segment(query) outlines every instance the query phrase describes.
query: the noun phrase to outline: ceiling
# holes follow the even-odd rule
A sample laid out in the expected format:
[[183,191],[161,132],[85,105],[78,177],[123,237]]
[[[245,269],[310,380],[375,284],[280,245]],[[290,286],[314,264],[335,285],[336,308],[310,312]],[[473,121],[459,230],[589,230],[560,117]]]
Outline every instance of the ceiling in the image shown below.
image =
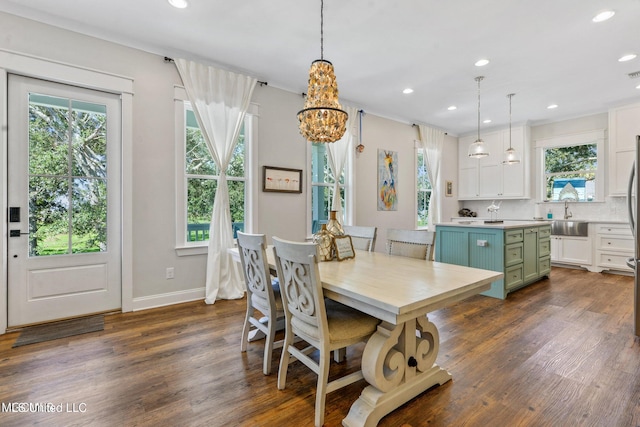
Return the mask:
[[[473,133],[477,131],[477,75],[486,77],[481,83],[481,118],[493,120],[490,124],[481,124],[481,129],[508,126],[509,110],[507,94],[512,93],[512,120],[514,124],[528,122],[533,125],[604,112],[610,107],[640,101],[640,78],[632,79],[627,74],[640,70],[640,58],[620,63],[617,58],[629,53],[640,54],[640,0],[538,0],[534,1],[478,0],[326,0],[324,7],[324,58],[334,63],[341,102],[361,108],[366,112],[406,122],[427,124],[457,135]],[[251,75],[272,86],[300,93],[307,92],[308,69],[312,61],[320,57],[320,0],[298,0],[190,0],[187,9],[175,9],[164,0],[120,0],[98,1],[74,0],[0,0],[0,10],[165,56],[187,58]],[[615,17],[601,23],[592,23],[593,16],[605,9],[615,10]],[[482,68],[473,64],[483,57],[491,62]],[[401,92],[408,87],[415,90],[407,96]],[[558,109],[546,109],[549,104],[558,104]],[[453,112],[446,109],[452,105],[458,106]]]

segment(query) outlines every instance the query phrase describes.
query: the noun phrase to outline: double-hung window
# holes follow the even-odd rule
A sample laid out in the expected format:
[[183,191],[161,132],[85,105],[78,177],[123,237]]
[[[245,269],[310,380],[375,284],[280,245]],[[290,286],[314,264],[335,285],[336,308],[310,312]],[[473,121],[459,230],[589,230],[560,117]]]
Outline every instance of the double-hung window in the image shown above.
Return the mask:
[[[220,176],[220,172],[210,153],[189,102],[176,99],[177,145],[177,173],[178,177],[177,194],[178,207],[176,240],[179,248],[199,247],[206,246],[209,239],[209,228],[212,215],[213,204]],[[254,115],[247,113],[230,162],[226,172],[229,196],[232,229],[235,239],[237,231],[250,230],[246,223],[251,223],[250,209],[252,196],[252,186],[250,182],[252,134]]]
[[542,200],[560,202],[567,201],[588,202],[602,200],[603,194],[602,160],[604,137],[601,132],[594,131],[581,134],[551,138],[547,140],[535,142],[540,152],[543,171],[542,194]]
[[[329,218],[329,212],[332,208],[333,194],[336,179],[330,167],[328,156],[327,144],[321,143],[310,143],[311,151],[310,167],[311,171],[310,189],[311,193],[311,223],[309,224],[311,235],[320,229],[322,224],[326,224]],[[348,156],[343,173],[338,177],[341,204],[345,218],[350,218],[352,211],[352,203],[350,199],[349,188],[350,187],[352,166],[352,156]]]
[[427,170],[427,165],[423,149],[416,149],[416,163],[417,167],[416,172],[417,205],[416,224],[418,228],[424,228],[428,226],[428,219],[429,203],[432,189]]

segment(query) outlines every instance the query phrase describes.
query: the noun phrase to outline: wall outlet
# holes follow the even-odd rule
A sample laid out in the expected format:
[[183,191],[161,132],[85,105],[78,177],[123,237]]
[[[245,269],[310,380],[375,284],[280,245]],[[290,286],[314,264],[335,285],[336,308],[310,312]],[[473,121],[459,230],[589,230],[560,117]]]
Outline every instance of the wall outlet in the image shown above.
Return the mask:
[[174,277],[174,267],[170,267],[166,268],[166,279],[173,279]]

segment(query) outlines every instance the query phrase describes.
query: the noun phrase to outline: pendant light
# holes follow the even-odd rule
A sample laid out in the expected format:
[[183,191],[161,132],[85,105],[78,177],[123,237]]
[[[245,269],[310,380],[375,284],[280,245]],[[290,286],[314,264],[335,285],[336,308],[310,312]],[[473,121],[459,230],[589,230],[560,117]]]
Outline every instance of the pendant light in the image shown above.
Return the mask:
[[363,152],[365,147],[362,143],[362,118],[365,113],[364,110],[360,109],[362,110],[358,110],[359,116],[359,134],[358,132],[359,144],[354,148],[356,149],[356,153],[359,154]]
[[509,147],[505,153],[505,158],[503,162],[504,165],[512,165],[520,163],[520,158],[516,151],[512,146],[512,128],[511,111],[512,97],[516,94],[512,93],[507,95],[509,99]]
[[342,108],[338,100],[338,89],[333,66],[331,62],[324,60],[323,55],[323,0],[321,0],[321,58],[312,62],[309,73],[308,90],[303,110],[298,112],[299,128],[302,135],[310,142],[323,143],[334,142],[342,138],[345,132],[348,115]]
[[474,79],[478,82],[478,118],[477,122],[478,126],[477,140],[469,146],[468,153],[468,157],[478,158],[482,158],[488,156],[489,154],[483,141],[480,137],[480,83],[484,78],[483,76],[479,76]]

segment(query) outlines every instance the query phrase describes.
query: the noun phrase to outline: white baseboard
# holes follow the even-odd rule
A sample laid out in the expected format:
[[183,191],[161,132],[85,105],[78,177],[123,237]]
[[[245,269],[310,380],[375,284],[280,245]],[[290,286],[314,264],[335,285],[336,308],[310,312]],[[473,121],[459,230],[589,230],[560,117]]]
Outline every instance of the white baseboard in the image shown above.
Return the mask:
[[133,307],[132,311],[137,311],[154,308],[176,304],[198,300],[204,300],[205,296],[205,287],[162,294],[144,297],[134,298],[132,306]]

